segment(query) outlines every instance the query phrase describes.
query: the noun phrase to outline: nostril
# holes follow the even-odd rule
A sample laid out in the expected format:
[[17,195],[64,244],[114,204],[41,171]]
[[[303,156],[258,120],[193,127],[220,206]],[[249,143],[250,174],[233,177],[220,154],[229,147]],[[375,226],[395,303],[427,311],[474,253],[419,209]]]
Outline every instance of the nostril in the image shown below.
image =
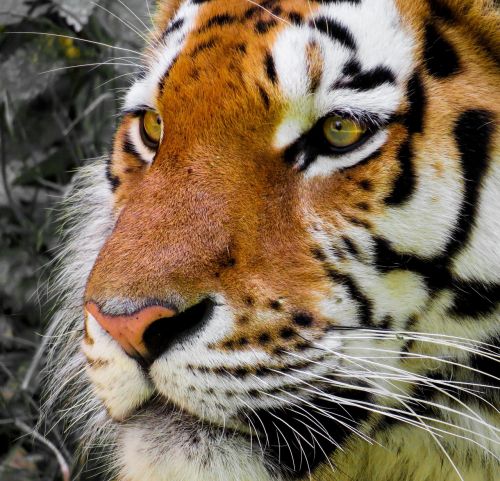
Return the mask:
[[210,299],[206,299],[172,317],[162,318],[151,324],[145,331],[143,335],[143,342],[148,352],[150,361],[154,360],[166,351],[174,344],[194,335],[199,330],[204,326],[214,308],[214,304]]
[[160,304],[146,306],[134,312],[119,314],[106,312],[93,301],[88,301],[85,306],[86,312],[112,337],[117,341],[128,355],[138,360],[144,367],[148,367],[155,359],[163,353],[173,344],[193,335],[204,326],[206,320],[210,317],[214,304],[211,300],[206,299],[178,314],[176,307],[166,307]]

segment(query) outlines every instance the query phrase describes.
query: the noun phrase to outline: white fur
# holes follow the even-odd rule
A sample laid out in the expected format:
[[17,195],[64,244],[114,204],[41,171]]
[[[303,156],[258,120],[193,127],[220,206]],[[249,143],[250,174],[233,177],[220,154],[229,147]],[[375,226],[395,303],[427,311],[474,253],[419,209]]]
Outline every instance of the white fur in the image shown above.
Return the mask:
[[87,335],[92,339],[92,343],[82,342],[82,350],[90,362],[87,366],[87,371],[97,396],[101,399],[112,417],[117,420],[123,419],[151,397],[153,390],[151,384],[139,367],[138,363],[128,356],[121,348],[116,341],[109,336],[100,326],[92,315],[88,312],[86,325]]
[[[450,235],[458,218],[463,192],[463,180],[456,166],[456,158],[451,158],[438,154],[443,147],[438,144],[423,146],[417,150],[422,153],[416,155],[412,161],[418,166],[418,172],[415,191],[409,200],[400,207],[390,207],[381,215],[376,217],[375,222],[376,232],[383,237],[390,239],[395,248],[401,251],[431,258],[442,254],[450,239]],[[440,158],[443,171],[442,175],[437,175],[432,163],[435,158],[427,152],[433,152]]]
[[211,434],[197,427],[200,442],[191,447],[191,436],[186,428],[186,420],[182,419],[182,415],[174,413],[159,423],[157,418],[154,422],[139,423],[125,428],[120,438],[122,472],[124,477],[130,481],[281,481],[280,477],[271,475],[264,467],[256,451],[248,443],[237,437],[232,437],[221,432]]

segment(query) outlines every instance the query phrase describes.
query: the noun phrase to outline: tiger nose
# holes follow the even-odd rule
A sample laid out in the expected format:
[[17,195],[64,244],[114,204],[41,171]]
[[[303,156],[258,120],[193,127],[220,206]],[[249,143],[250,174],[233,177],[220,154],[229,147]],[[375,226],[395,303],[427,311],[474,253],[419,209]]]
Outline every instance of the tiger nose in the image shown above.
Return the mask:
[[94,318],[109,335],[117,341],[126,353],[133,357],[150,358],[150,353],[144,336],[147,329],[162,318],[168,323],[168,318],[173,318],[176,314],[175,310],[160,306],[149,306],[129,315],[108,315],[102,312],[96,303],[88,302],[85,307],[87,312],[94,317]]
[[117,341],[125,352],[130,356],[145,362],[150,363],[166,351],[168,347],[183,336],[186,336],[201,326],[202,322],[206,317],[208,306],[208,301],[204,301],[180,313],[174,308],[170,308],[158,305],[149,306],[141,309],[131,314],[117,315],[110,315],[103,312],[95,302],[87,302],[85,306],[87,313],[91,315],[110,336]]

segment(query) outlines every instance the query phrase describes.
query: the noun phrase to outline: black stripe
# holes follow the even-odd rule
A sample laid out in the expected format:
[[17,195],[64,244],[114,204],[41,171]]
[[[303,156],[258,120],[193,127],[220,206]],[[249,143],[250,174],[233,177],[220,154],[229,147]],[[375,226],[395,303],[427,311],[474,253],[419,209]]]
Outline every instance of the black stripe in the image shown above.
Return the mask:
[[405,124],[410,133],[422,133],[424,129],[424,120],[427,102],[426,95],[421,77],[419,73],[415,72],[408,82],[407,91],[407,100],[409,104],[409,109],[405,119]]
[[265,68],[267,76],[269,79],[273,84],[277,82],[277,74],[275,65],[274,60],[271,54],[268,52],[265,57]]
[[300,13],[292,11],[288,13],[288,18],[292,24],[297,25],[302,25],[303,21],[303,17]]
[[400,147],[398,151],[397,157],[400,167],[400,172],[396,179],[392,190],[386,198],[385,201],[388,205],[393,206],[401,205],[409,200],[416,188],[416,175],[413,160],[413,136],[414,134],[423,132],[424,126],[425,111],[427,102],[425,93],[419,73],[415,73],[408,82],[407,91],[407,97],[409,109],[404,118],[404,123],[408,130],[410,136]]
[[354,59],[352,59],[345,63],[342,71],[343,75],[348,76],[352,76],[356,75],[360,73],[362,69],[361,65],[358,60]]
[[356,245],[351,239],[346,236],[342,236],[342,240],[345,246],[345,250],[349,253],[351,257],[353,257],[357,259],[361,259],[362,258],[362,254],[359,249]]
[[123,144],[123,151],[127,154],[133,156],[142,161],[142,160],[135,146],[132,142],[128,136],[126,136],[126,137]]
[[500,302],[500,284],[495,284],[472,282],[462,282],[454,282],[454,291],[455,295],[453,308],[450,310],[451,314],[462,316],[480,317],[494,314],[497,307]]
[[258,89],[266,110],[269,110],[270,106],[270,100],[269,96],[265,90],[261,85],[257,85]]
[[206,41],[199,43],[193,50],[190,54],[192,58],[196,57],[198,54],[206,50],[208,50],[214,47],[217,43],[217,38],[214,37]]
[[[499,369],[499,362],[491,358],[491,354],[498,356],[500,353],[500,335],[487,339],[483,342],[492,345],[483,347],[489,350],[490,358],[485,355],[475,354],[471,355],[469,363],[471,367],[480,371],[485,374],[474,372],[473,375],[480,383],[500,388],[500,381],[499,381],[493,377],[498,377]],[[499,392],[491,392],[491,395],[496,394],[497,399],[493,402],[498,405],[498,397],[500,397]]]
[[495,117],[493,113],[485,110],[469,110],[462,113],[455,124],[454,135],[460,155],[460,161],[462,169],[462,177],[465,183],[465,193],[461,208],[458,224],[451,235],[451,240],[447,247],[447,254],[450,258],[468,241],[473,230],[479,204],[480,191],[483,178],[489,162],[489,155],[492,148],[492,136],[494,132],[494,125]]
[[[369,402],[371,396],[364,390],[338,388],[334,390],[325,386],[322,390],[326,395],[307,397],[307,403],[296,399],[278,408],[268,408],[249,411],[241,416],[243,422],[252,421],[253,429],[258,429],[269,462],[280,470],[286,479],[294,479],[301,478],[327,460],[336,449],[336,444],[342,445],[353,432],[349,427],[359,428],[360,424],[368,418],[368,410],[328,399],[328,391],[347,400]],[[283,392],[279,391],[274,396],[283,396]],[[260,395],[266,400],[266,395]]]
[[361,289],[351,276],[340,273],[328,267],[327,271],[330,278],[337,283],[345,287],[349,292],[350,297],[359,305],[360,323],[363,327],[373,327],[373,303],[361,290]]
[[449,289],[454,293],[454,303],[450,310],[451,315],[462,317],[464,316],[477,317],[493,314],[500,301],[500,285],[493,283],[470,282],[454,279],[450,269],[451,260],[444,255],[428,259],[423,259],[412,254],[398,253],[388,241],[378,238],[374,238],[375,243],[376,267],[380,272],[384,273],[394,270],[405,270],[415,272],[423,277],[430,290],[435,291]]
[[449,21],[455,21],[455,17],[453,13],[450,8],[446,4],[446,3],[441,0],[431,0],[429,2],[433,16],[442,20]]
[[415,190],[416,186],[415,181],[415,173],[413,163],[413,155],[412,142],[408,138],[399,148],[397,158],[399,162],[401,171],[398,176],[391,192],[385,199],[385,203],[390,206],[396,206],[408,201]]
[[260,8],[256,6],[252,6],[246,10],[244,14],[244,18],[249,19],[250,19],[255,15],[261,11],[261,9]]
[[178,54],[172,61],[170,65],[164,74],[159,83],[159,89],[160,95],[162,95],[164,90],[165,84],[168,79],[170,75],[171,70],[173,69],[179,58]]
[[406,270],[413,271],[423,276],[427,283],[431,289],[443,289],[452,285],[452,278],[448,268],[448,263],[445,257],[439,257],[428,259],[423,259],[415,255],[397,252],[393,247],[389,241],[379,238],[374,238],[375,246],[376,266],[380,272],[388,272],[392,270]]
[[352,33],[344,26],[334,20],[324,17],[319,17],[309,22],[310,27],[326,35],[333,40],[338,42],[342,45],[352,50],[356,50],[356,44]]
[[166,29],[164,33],[164,37],[168,36],[168,35],[177,30],[181,28],[184,24],[184,19],[180,18],[182,19],[179,19],[170,24],[168,28]]
[[121,185],[121,183],[120,179],[111,172],[112,162],[111,160],[113,156],[111,155],[107,160],[106,162],[105,175],[111,187],[112,192],[115,192],[117,188]]
[[[338,81],[332,86],[332,89],[343,88],[347,88],[360,91],[365,91],[373,89],[387,83],[391,84],[395,84],[396,80],[395,76],[391,70],[385,67],[379,66],[373,69],[355,74],[350,80]],[[355,66],[353,62],[343,67],[344,69]]]
[[239,20],[235,17],[226,13],[223,14],[218,14],[210,18],[198,31],[198,33],[202,33],[214,27],[220,27],[232,24]]
[[[455,28],[458,25],[464,27],[471,39],[477,43],[477,47],[476,51],[487,55],[492,58],[496,64],[500,64],[500,53],[495,35],[488,36],[488,33],[481,31],[481,29],[473,25],[469,22],[470,18],[467,9],[457,8],[453,11],[448,4],[448,0],[430,0],[430,6],[433,17],[448,23]],[[479,11],[484,8],[484,11],[487,16],[495,17],[496,11],[494,7],[485,6],[487,7],[479,7]]]
[[430,75],[439,78],[445,78],[457,74],[460,70],[460,63],[458,55],[452,44],[437,30],[436,26],[432,24],[426,25],[424,51],[424,57],[427,69]]
[[260,34],[264,34],[277,25],[277,21],[273,19],[267,21],[261,20],[257,21],[255,25],[255,31]]

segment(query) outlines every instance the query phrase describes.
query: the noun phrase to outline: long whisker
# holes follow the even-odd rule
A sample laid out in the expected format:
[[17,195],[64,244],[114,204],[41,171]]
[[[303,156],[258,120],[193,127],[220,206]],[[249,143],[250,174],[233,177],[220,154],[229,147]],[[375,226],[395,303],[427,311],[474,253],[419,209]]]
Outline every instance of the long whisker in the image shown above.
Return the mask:
[[337,449],[342,450],[342,448],[335,440],[326,430],[323,425],[322,425],[303,408],[299,405],[291,401],[280,396],[275,395],[262,390],[258,390],[260,394],[267,396],[280,402],[294,407],[289,409],[297,414],[303,416],[316,425],[322,432],[315,430],[319,434],[334,445]]
[[[348,422],[353,420],[337,414],[335,416],[331,413],[319,407],[305,399],[291,393],[287,393],[284,389],[279,389],[279,391],[287,395],[296,399],[301,403],[306,404],[316,411],[338,423],[354,433],[363,439],[371,444],[377,443],[368,436],[346,422],[340,420],[345,418]],[[301,380],[303,382],[314,390],[316,394],[320,395],[324,394],[321,390],[310,384],[305,381]],[[341,407],[342,407],[342,404],[330,397],[329,400],[333,401]],[[293,377],[286,373],[280,373],[286,375]]]
[[84,64],[69,66],[55,68],[48,70],[40,72],[40,75],[47,74],[59,71],[77,69],[79,68],[90,67],[115,66],[126,66],[131,67],[136,65],[128,63],[105,62],[99,62],[97,63],[92,63]]
[[150,42],[150,40],[131,23],[123,19],[119,16],[113,13],[113,12],[99,4],[94,2],[92,2],[93,5],[101,9],[110,15],[115,18],[128,28],[134,33],[140,37],[145,43],[151,47],[153,46]]
[[264,6],[260,4],[253,0],[247,0],[247,2],[265,11],[271,16],[280,21],[289,25],[292,23],[283,18],[275,14]]
[[141,52],[132,49],[110,45],[105,43],[77,37],[59,34],[51,33],[47,33],[31,31],[18,31],[16,32],[6,32],[6,34],[23,34],[47,36],[52,37],[65,38],[74,40],[90,44],[97,45],[112,49],[133,53],[141,56],[145,56]]
[[[258,414],[251,406],[238,396],[238,398],[241,402],[245,404],[247,408],[251,410],[256,417],[258,421],[261,425],[264,431],[264,432],[266,439],[266,447],[270,445],[270,439],[267,432],[266,428],[262,420]],[[233,375],[233,374],[226,370],[225,371],[231,378],[237,382],[242,386],[243,386],[240,380]],[[264,450],[261,445],[262,454],[263,452],[264,454]],[[258,441],[260,438],[258,435],[257,437]],[[255,433],[258,433],[257,429]],[[260,445],[260,440],[259,443]]]
[[[121,0],[117,0],[120,4],[134,16],[148,31],[149,32],[151,32],[151,28],[135,13],[132,9]],[[147,1],[147,0],[146,1],[148,8],[149,11],[149,5]]]
[[[479,422],[491,429],[491,425],[485,421],[473,410],[462,401],[441,388],[433,384],[432,380],[424,376],[415,374],[411,374],[413,380],[417,380],[428,386],[432,387],[446,396],[452,399],[463,407],[474,416],[470,416],[445,405],[438,405],[424,399],[419,400],[419,402],[438,406],[442,409]],[[354,363],[363,369],[366,369],[366,364],[372,365],[378,368],[383,368],[393,372],[396,372],[408,377],[408,372],[395,367],[369,360],[357,357],[355,358],[341,354],[330,349],[320,346],[321,348],[326,350],[334,355],[350,362],[358,361]],[[363,363],[363,367],[359,365],[359,362]]]
[[[456,426],[443,420],[431,418],[424,416],[420,416],[424,419],[449,426],[454,429],[458,429],[475,435],[491,442],[497,443],[498,442],[482,434],[475,431],[469,430],[460,426]],[[376,412],[390,417],[394,417],[392,413],[388,413],[387,410],[391,411],[402,412],[393,408],[360,401],[355,401],[365,406],[373,405],[377,407]],[[431,428],[456,437],[459,437],[465,439],[479,446],[496,457],[493,453],[492,453],[484,446],[476,441],[464,436],[459,435],[455,433],[436,428]],[[405,399],[409,401],[413,400],[411,397],[398,395],[384,389],[384,395],[394,399],[398,402],[404,402]],[[324,381],[334,385],[340,385],[340,387],[346,387],[345,383],[338,383],[328,378],[323,378]],[[281,373],[281,374],[312,386],[303,380],[291,375],[287,373]],[[339,396],[334,396],[330,394],[326,394],[329,400]],[[347,404],[353,404],[352,400],[347,399],[343,402]],[[409,423],[408,418],[402,418],[403,421]],[[445,408],[447,407],[432,403],[441,408]],[[488,425],[488,429],[494,429],[492,426]],[[426,431],[430,427],[424,423],[426,427]],[[416,425],[422,428],[422,423]],[[313,387],[315,393],[318,389]],[[456,412],[460,415],[464,413]],[[367,390],[370,392],[373,390],[369,389]],[[375,385],[379,385],[376,382]],[[403,413],[406,415],[409,413]]]
[[[350,336],[341,335],[343,339],[364,339],[367,334],[370,336],[365,339],[384,339],[408,341],[418,341],[441,344],[440,340],[463,342],[465,346],[458,344],[453,344],[458,350],[469,345],[483,348],[492,354],[496,353],[495,358],[499,357],[499,350],[498,346],[478,340],[438,333],[432,333],[396,330],[372,329],[353,327],[335,327],[334,330],[338,332],[350,332],[354,334]],[[325,336],[327,338],[332,336]]]
[[[403,352],[395,350],[383,349],[372,347],[350,346],[343,346],[343,350],[370,351],[381,352],[399,355],[396,357],[390,357],[389,359],[397,358],[402,359],[408,358],[415,359],[430,360],[445,364],[447,364],[476,372],[482,375],[490,377],[496,380],[500,380],[499,378],[489,373],[473,368],[468,365],[446,359],[446,358],[411,352]],[[473,386],[484,387],[495,389],[499,389],[499,387],[477,383],[471,383],[463,381],[451,381],[450,379],[449,384],[461,384]],[[355,358],[364,359],[384,359],[384,357],[378,357],[354,356]]]

